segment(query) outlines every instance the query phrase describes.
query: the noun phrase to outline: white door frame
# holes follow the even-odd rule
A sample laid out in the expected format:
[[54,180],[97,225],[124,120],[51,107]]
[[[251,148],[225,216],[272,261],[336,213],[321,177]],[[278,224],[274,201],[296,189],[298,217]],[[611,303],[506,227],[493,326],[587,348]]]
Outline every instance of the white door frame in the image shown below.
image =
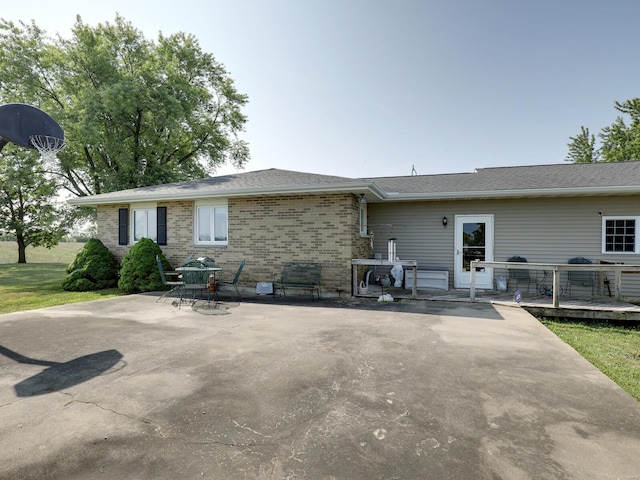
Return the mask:
[[[470,272],[468,269],[468,262],[469,258],[467,258],[467,266],[465,267],[464,255],[465,251],[463,234],[465,224],[485,223],[485,233],[484,258],[482,260],[489,261],[493,261],[494,249],[494,214],[478,214],[476,215],[455,215],[455,229],[454,236],[455,240],[454,251],[454,288],[466,289],[470,288]],[[475,276],[476,288],[489,289],[493,289],[493,268],[483,268],[477,270]],[[466,247],[467,257],[469,256],[469,247]]]

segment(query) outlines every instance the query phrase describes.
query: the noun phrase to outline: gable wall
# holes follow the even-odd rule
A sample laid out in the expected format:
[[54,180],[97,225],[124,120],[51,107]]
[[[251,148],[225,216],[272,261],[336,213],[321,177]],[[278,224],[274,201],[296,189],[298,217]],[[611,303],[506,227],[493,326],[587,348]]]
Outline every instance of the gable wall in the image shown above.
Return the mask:
[[[632,264],[640,264],[640,256],[636,254],[601,254],[602,219],[598,214],[601,210],[605,216],[621,215],[640,216],[640,198],[635,196],[489,200],[369,204],[369,216],[370,228],[375,234],[375,251],[386,257],[387,239],[393,237],[397,238],[397,255],[402,259],[418,261],[419,268],[430,266],[449,268],[451,287],[453,282],[455,214],[494,214],[494,261],[504,261],[514,255],[524,256],[530,262],[549,262],[566,263],[571,257],[582,256],[591,259],[595,264],[599,260]],[[640,275],[625,275],[623,279],[623,294],[631,294],[630,290],[640,290]],[[446,228],[441,224],[444,216],[448,217],[448,224]],[[497,269],[495,275],[505,275]]]
[[[229,246],[193,246],[193,201],[160,202],[157,206],[167,206],[167,245],[160,248],[174,266],[181,265],[188,254],[194,257],[209,256],[225,268],[226,275],[233,275],[242,259],[246,259],[247,263],[240,280],[243,286],[254,287],[257,282],[278,280],[284,263],[293,261],[322,263],[322,291],[334,294],[337,287],[351,292],[351,258],[368,256],[368,239],[360,238],[358,226],[359,208],[355,197],[350,194],[334,195],[306,195],[279,197],[259,197],[239,199],[229,199]],[[98,236],[120,261],[128,250],[129,246],[118,246],[118,208],[130,208],[128,204],[98,206]]]

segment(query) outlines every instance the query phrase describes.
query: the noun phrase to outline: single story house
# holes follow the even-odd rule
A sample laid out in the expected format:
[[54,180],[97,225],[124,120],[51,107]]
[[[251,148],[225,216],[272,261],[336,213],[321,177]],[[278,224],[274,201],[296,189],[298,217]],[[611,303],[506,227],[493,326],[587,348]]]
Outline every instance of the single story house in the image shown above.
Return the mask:
[[[240,286],[254,290],[257,282],[278,280],[283,264],[293,261],[322,263],[322,295],[335,295],[338,289],[352,293],[351,259],[387,258],[389,239],[394,239],[397,258],[417,261],[418,270],[447,272],[444,288],[469,289],[469,261],[478,258],[490,261],[504,261],[516,255],[535,263],[555,262],[564,263],[576,256],[592,260],[640,264],[640,161],[619,163],[565,164],[486,168],[467,173],[368,178],[349,178],[273,169],[133,189],[72,199],[70,204],[97,207],[98,238],[120,259],[140,237],[153,238],[176,267],[189,255],[212,257],[227,270],[234,271],[243,259],[247,261]],[[477,288],[493,289],[499,269],[487,269],[476,276]],[[640,297],[640,279],[637,275],[623,281],[623,296]],[[357,277],[365,279],[365,269]]]

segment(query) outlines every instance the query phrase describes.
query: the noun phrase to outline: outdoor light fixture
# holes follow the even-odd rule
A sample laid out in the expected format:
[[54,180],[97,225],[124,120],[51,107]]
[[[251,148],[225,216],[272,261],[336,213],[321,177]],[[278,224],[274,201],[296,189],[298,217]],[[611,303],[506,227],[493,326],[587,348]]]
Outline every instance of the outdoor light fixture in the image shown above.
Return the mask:
[[360,204],[367,204],[366,199],[364,194],[360,194],[359,199],[360,200],[358,200]]
[[442,220],[443,227],[447,228],[446,227],[448,223],[448,220],[446,216],[445,215],[442,219]]

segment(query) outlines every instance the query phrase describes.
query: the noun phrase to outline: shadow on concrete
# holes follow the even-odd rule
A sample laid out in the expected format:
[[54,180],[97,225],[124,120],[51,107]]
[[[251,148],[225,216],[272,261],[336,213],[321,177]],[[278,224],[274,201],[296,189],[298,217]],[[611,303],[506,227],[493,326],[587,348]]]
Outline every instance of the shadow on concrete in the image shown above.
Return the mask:
[[293,295],[291,296],[256,295],[252,296],[243,296],[240,302],[281,305],[315,308],[313,307],[353,309],[374,311],[455,316],[468,316],[471,312],[474,318],[479,318],[493,320],[504,320],[504,318],[493,306],[486,303],[455,302],[432,300],[396,299],[392,302],[378,302],[377,299],[364,297],[330,298],[322,298],[313,301],[310,297]]
[[123,359],[123,355],[116,350],[107,350],[87,355],[62,363],[36,359],[24,356],[0,345],[0,353],[19,363],[44,366],[48,367],[43,371],[16,384],[14,388],[18,396],[22,397],[45,394],[64,389],[77,385],[100,375],[110,369]]

